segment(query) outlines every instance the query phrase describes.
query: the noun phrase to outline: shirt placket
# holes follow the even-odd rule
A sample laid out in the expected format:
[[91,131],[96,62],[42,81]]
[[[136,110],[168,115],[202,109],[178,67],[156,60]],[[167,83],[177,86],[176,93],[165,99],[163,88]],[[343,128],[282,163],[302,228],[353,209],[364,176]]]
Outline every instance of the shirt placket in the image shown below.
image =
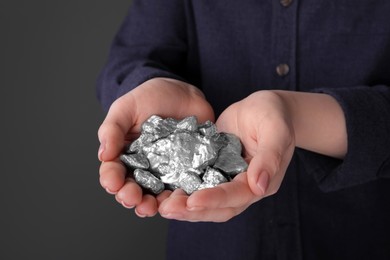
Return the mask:
[[273,75],[273,88],[277,89],[296,90],[296,55],[297,29],[298,7],[298,0],[273,0],[272,33],[271,43],[272,54],[271,71]]
[[[296,68],[298,21],[298,0],[273,0],[272,31],[271,46],[272,52],[271,66],[270,69],[273,74],[273,89],[293,90],[297,90],[297,73]],[[297,181],[297,170],[298,166],[293,159],[284,180],[284,185],[278,192],[275,197],[275,219],[274,228],[277,229],[277,240],[276,251],[277,259],[302,259],[301,246],[299,211]]]

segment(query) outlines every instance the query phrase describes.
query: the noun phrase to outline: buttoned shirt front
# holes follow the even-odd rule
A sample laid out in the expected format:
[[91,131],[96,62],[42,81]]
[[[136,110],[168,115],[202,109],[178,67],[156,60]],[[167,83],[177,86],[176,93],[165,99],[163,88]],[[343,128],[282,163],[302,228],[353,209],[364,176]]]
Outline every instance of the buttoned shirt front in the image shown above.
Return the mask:
[[99,79],[98,96],[106,110],[115,99],[152,77],[169,77],[189,82],[202,90],[218,115],[231,104],[258,90],[277,89],[326,93],[333,96],[341,105],[345,114],[348,134],[348,153],[343,161],[299,149],[298,148],[280,189],[277,194],[252,205],[245,212],[225,223],[189,223],[172,221],[169,235],[168,254],[170,259],[390,259],[390,182],[388,178],[390,174],[390,89],[390,1],[344,0],[249,0],[245,1],[223,0],[198,0],[194,1],[174,0],[134,0],[131,9],[113,43],[109,59]]

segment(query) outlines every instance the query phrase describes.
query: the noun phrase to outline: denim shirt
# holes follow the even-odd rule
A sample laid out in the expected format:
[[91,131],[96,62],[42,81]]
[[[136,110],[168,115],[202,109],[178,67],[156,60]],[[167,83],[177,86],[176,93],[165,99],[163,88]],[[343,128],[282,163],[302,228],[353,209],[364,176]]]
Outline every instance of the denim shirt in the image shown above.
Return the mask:
[[245,212],[225,223],[190,223],[171,221],[168,243],[168,259],[390,259],[390,141],[390,0],[246,0],[242,1],[226,0],[134,0],[129,12],[113,42],[108,61],[98,80],[98,96],[105,110],[117,98],[149,79],[156,77],[170,77],[191,83],[202,90],[218,115],[228,106],[256,91],[266,89],[278,89],[325,93],[333,96],[340,104],[345,114],[348,138],[348,151],[344,160],[338,160],[298,148],[280,189],[277,194],[253,204]]

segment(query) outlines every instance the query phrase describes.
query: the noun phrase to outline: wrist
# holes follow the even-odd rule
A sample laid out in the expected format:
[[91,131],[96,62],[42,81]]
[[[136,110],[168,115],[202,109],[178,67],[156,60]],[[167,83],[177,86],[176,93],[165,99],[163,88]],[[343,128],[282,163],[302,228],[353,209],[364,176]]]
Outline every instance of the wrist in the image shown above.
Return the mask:
[[329,95],[318,93],[309,93],[277,90],[275,92],[281,97],[287,108],[294,131],[296,146],[305,149],[322,154],[338,158],[343,158],[347,151],[347,135],[344,114],[340,106],[334,98]]

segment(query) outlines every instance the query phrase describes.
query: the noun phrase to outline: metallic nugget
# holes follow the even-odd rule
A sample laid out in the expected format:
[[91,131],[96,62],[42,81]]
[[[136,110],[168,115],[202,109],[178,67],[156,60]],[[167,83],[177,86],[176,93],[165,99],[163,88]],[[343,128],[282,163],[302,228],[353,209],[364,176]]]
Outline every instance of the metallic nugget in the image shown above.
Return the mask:
[[240,172],[246,171],[248,165],[241,156],[241,144],[238,138],[232,134],[218,133],[216,127],[212,122],[208,121],[203,124],[198,124],[195,116],[187,117],[181,120],[177,120],[170,118],[164,119],[154,114],[142,124],[140,137],[128,146],[120,158],[129,170],[133,170],[136,183],[155,194],[159,194],[165,189],[183,189],[188,195],[197,190],[214,187],[231,179]]
[[164,189],[164,185],[162,181],[149,172],[141,169],[135,169],[134,172],[134,177],[136,182],[143,187],[151,191],[152,193],[157,194],[161,193]]

